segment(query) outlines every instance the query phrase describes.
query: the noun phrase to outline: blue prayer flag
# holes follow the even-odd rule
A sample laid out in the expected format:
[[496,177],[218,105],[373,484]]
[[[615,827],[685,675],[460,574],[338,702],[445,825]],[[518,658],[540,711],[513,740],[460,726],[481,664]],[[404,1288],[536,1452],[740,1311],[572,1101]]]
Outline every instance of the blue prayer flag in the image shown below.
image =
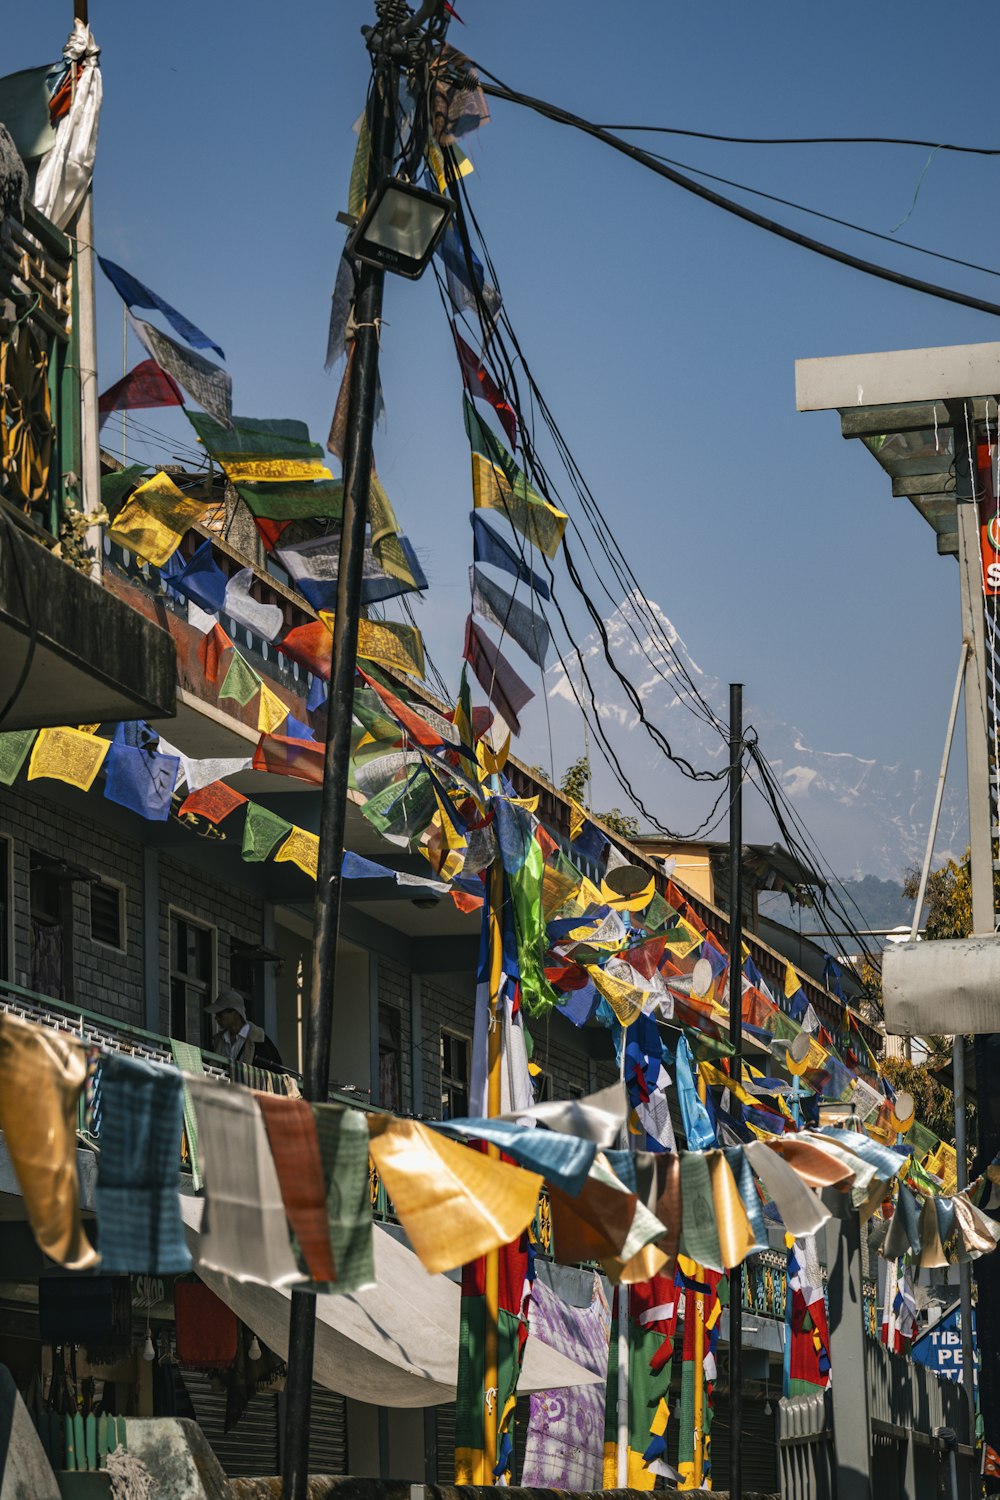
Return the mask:
[[284,730],[285,737],[311,741],[315,741],[315,734],[311,726],[302,723],[290,713],[285,721]]
[[474,535],[474,561],[493,565],[511,574],[527,584],[539,597],[548,600],[550,596],[549,585],[527,565],[524,560],[507,541],[490,527],[480,511],[474,510],[470,514]]
[[220,613],[223,609],[228,578],[215,561],[211,539],[206,539],[180,571],[171,580],[171,586],[208,613]]
[[99,256],[98,260],[102,270],[129,308],[138,307],[160,311],[180,337],[193,347],[214,350],[221,358],[225,358],[223,350],[176,309],[121,267]]
[[104,794],[107,799],[136,813],[148,820],[166,821],[169,816],[174,788],[179,774],[180,762],[177,756],[164,755],[126,742],[123,726],[119,726],[104,763],[105,779]]

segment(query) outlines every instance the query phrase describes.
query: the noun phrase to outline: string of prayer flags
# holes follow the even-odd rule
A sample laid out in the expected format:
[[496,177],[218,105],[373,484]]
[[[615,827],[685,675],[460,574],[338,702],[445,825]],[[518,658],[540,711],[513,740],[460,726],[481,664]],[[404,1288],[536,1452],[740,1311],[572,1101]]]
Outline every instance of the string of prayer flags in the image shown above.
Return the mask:
[[549,557],[555,557],[569,517],[547,502],[533,487],[511,456],[480,418],[466,394],[463,401],[466,430],[471,444],[474,506],[500,511],[533,544]]
[[213,350],[222,358],[226,358],[222,349],[175,308],[121,267],[103,257],[98,256],[99,265],[127,306],[131,308],[136,306],[161,312],[179,336],[192,347]]
[[784,985],[784,1008],[796,1021],[801,1022],[804,1016],[809,1003],[801,984],[801,981],[790,961],[786,966]]
[[463,658],[469,665],[488,698],[515,735],[520,733],[519,711],[534,697],[534,693],[507,662],[471,616],[467,618]]
[[527,583],[534,593],[547,601],[550,597],[549,584],[532,570],[523,558],[516,553],[509,543],[491,528],[480,511],[474,510],[470,514],[474,541],[473,556],[475,562],[493,565]]
[[[296,588],[316,611],[333,611],[336,601],[341,544],[341,534],[337,533],[276,549],[276,555],[289,574]],[[407,537],[399,536],[396,540],[402,552],[412,581],[401,578],[384,566],[369,541],[364,552],[361,601],[363,605],[382,602],[415,590],[427,590],[427,581]]]
[[280,606],[254,599],[250,591],[255,582],[255,571],[249,566],[238,571],[229,578],[224,595],[224,612],[239,624],[266,640],[273,641],[284,624],[284,614]]
[[[682,1350],[681,1394],[679,1418],[678,1455],[679,1490],[697,1489],[695,1442],[701,1443],[700,1467],[702,1488],[711,1486],[711,1436],[714,1384],[717,1371],[716,1354],[722,1310],[719,1292],[727,1290],[727,1282],[719,1273],[699,1269],[697,1281],[684,1277],[684,1330]],[[705,1333],[703,1363],[704,1386],[701,1430],[696,1433],[695,1416],[695,1389],[697,1384],[695,1370],[695,1327],[700,1317],[704,1320]],[[698,1306],[699,1297],[705,1300]]]
[[319,843],[317,836],[294,825],[288,837],[274,855],[275,862],[291,862],[314,880],[317,878]]
[[6,1014],[0,1015],[0,1125],[35,1238],[42,1251],[58,1264],[73,1270],[93,1267],[98,1259],[84,1232],[81,1219],[76,1155],[77,1147],[78,1102],[84,1088],[87,1066],[83,1046],[61,1033]]
[[483,266],[473,250],[469,250],[467,259],[466,250],[453,222],[449,222],[437,243],[434,253],[444,265],[448,295],[455,313],[459,314],[471,309],[478,317],[481,303],[488,321],[495,320],[502,304],[502,298],[496,288],[486,281]]
[[[185,348],[153,326],[128,312],[128,322],[141,344],[160,367],[221,425],[229,426],[232,419],[232,380],[228,372],[202,356]],[[191,415],[185,406],[185,413]]]
[[243,860],[250,862],[263,862],[270,856],[279,843],[284,841],[293,830],[294,825],[255,802],[250,801],[247,806],[242,849]]
[[431,1275],[453,1269],[517,1239],[533,1218],[542,1181],[539,1175],[492,1159],[445,1138],[417,1121],[369,1115],[370,1153],[414,1251]]
[[471,570],[472,608],[475,613],[496,625],[514,640],[529,657],[543,670],[550,642],[549,626],[543,618],[483,574],[474,564]]
[[225,652],[233,648],[233,642],[220,624],[216,622],[210,630],[206,632],[198,648],[198,655],[206,681],[213,683],[218,681],[220,662]]
[[45,778],[59,780],[85,791],[90,790],[110,748],[110,741],[69,727],[40,729],[31,752],[27,780]]
[[206,539],[179,571],[170,578],[170,586],[209,614],[216,614],[221,612],[225,603],[228,580],[227,576],[215,561],[212,539]]
[[183,393],[174,379],[151,358],[141,362],[98,397],[99,428],[102,428],[109,415],[116,411],[158,408],[184,405]]
[[227,673],[218,695],[220,700],[231,698],[244,707],[251,701],[261,688],[262,680],[259,675],[234,648]]
[[469,394],[485,401],[495,412],[512,448],[516,449],[517,435],[517,417],[512,407],[504,399],[496,384],[472,349],[462,338],[454,322],[452,329],[464,384]]
[[38,731],[34,729],[0,732],[0,783],[9,786],[13,784],[21,770],[34,742]]
[[179,816],[193,815],[205,818],[212,823],[218,825],[235,810],[248,802],[247,797],[219,779],[188,795],[179,808]]
[[202,520],[212,503],[185,495],[165,472],[160,471],[133,491],[119,511],[107,533],[110,540],[134,552],[155,567],[165,564],[178,546],[187,529]]

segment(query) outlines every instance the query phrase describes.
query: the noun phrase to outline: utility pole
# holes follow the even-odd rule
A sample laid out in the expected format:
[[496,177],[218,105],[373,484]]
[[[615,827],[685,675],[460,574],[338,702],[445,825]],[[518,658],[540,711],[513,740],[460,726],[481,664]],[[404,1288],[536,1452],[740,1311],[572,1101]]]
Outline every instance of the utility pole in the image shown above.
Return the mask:
[[[360,262],[355,303],[355,341],[350,378],[340,558],[329,689],[314,920],[314,940],[303,1085],[305,1099],[322,1103],[328,1098],[332,1027],[342,889],[341,869],[345,840],[354,689],[378,374],[379,338],[385,272],[381,267]],[[311,1404],[316,1308],[315,1294],[293,1289],[291,1297],[282,1500],[307,1500]],[[393,171],[399,65],[383,45],[384,29],[406,21],[410,11],[395,0],[376,0],[378,23],[367,39],[374,70],[369,123],[371,146],[367,195]]]
[[[742,1086],[742,790],[744,750],[742,684],[733,682],[730,686],[729,844],[730,882],[729,917],[729,1031],[733,1052],[730,1064],[732,1081]],[[743,1265],[741,1261],[729,1274],[730,1410],[730,1500],[742,1500],[742,1321]]]
[[[84,512],[93,516],[101,507],[100,443],[98,419],[96,312],[95,307],[95,267],[93,209],[93,184],[88,186],[72,227],[75,246],[76,303],[74,313],[78,321],[77,342],[81,407],[81,474],[79,491]],[[92,574],[99,579],[102,567],[100,528],[96,525],[88,528],[86,540],[94,555]],[[74,0],[74,20],[89,26],[89,0]]]
[[[972,899],[972,935],[993,935],[995,929],[989,723],[986,690],[986,653],[983,584],[980,548],[976,450],[973,418],[965,402],[948,404],[954,436],[956,503],[963,640],[967,647],[964,657],[964,694]],[[968,1413],[967,1441],[974,1445],[976,1428],[975,1357],[972,1323],[971,1269],[967,1262],[959,1265],[962,1355],[962,1382]],[[957,1186],[960,1191],[968,1185],[965,1054],[965,1036],[953,1037],[953,1068]]]

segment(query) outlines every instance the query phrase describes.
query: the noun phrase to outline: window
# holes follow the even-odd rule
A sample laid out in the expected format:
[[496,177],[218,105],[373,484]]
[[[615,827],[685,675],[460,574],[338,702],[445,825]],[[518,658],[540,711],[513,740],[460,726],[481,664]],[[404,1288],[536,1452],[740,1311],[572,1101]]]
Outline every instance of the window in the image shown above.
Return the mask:
[[121,951],[125,950],[124,887],[115,881],[99,880],[90,885],[90,934],[93,941],[107,947]]
[[12,981],[14,977],[13,968],[13,902],[12,898],[13,886],[12,874],[13,842],[9,837],[0,836],[0,979]]
[[395,1007],[379,1002],[378,1010],[379,1032],[378,1046],[379,1054],[378,1102],[382,1107],[395,1111],[402,1109],[402,1091],[401,1068],[402,1054],[400,1013]]
[[464,1117],[469,1114],[469,1073],[470,1041],[466,1038],[442,1029],[441,1039],[441,1118],[446,1119]]
[[170,912],[170,1035],[179,1040],[200,1040],[200,1045],[210,1050],[212,1038],[212,1018],[205,1014],[205,1008],[213,998],[215,967],[215,930],[178,913]]
[[551,1074],[540,1069],[532,1077],[535,1102],[538,1103],[550,1101],[553,1096]]
[[66,958],[73,945],[67,939],[67,926],[72,936],[72,888],[60,876],[60,863],[32,849],[30,853],[30,928],[31,946],[30,989],[55,999],[70,1000]]

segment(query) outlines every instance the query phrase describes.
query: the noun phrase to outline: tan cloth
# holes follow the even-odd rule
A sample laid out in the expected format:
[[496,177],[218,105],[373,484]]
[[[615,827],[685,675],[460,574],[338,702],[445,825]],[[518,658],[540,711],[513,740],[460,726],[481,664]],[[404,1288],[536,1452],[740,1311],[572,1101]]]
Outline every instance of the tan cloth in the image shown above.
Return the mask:
[[0,1122],[36,1240],[45,1254],[67,1269],[85,1269],[100,1259],[88,1241],[81,1223],[76,1155],[77,1106],[86,1078],[85,1049],[65,1035],[6,1014],[0,1018]]

